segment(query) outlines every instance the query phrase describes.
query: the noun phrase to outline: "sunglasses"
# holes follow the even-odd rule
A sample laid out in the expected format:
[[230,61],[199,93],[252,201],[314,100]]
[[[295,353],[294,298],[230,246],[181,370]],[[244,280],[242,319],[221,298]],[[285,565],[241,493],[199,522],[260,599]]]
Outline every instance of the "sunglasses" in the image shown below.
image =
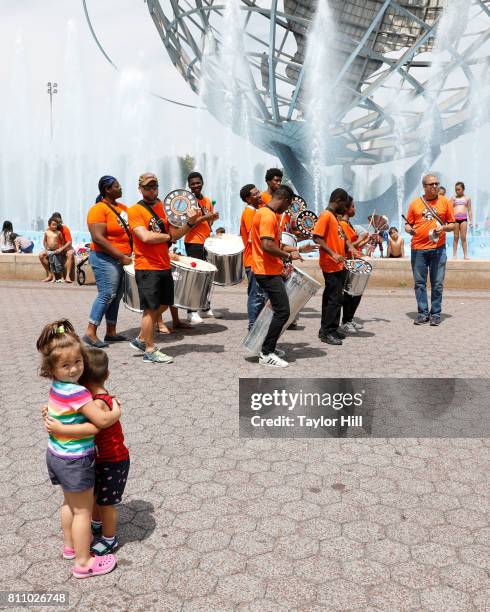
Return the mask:
[[440,183],[438,182],[435,182],[431,183],[425,183],[424,186],[427,187],[436,187],[440,186]]
[[148,185],[142,185],[141,188],[145,190],[154,190],[158,189],[159,185],[157,184],[152,184]]

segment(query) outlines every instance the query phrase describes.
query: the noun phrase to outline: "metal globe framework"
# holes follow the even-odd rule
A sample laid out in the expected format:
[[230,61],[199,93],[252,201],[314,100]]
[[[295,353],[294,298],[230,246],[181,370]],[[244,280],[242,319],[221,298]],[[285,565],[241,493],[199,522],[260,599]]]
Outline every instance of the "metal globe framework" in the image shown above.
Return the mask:
[[[488,95],[483,86],[488,83],[490,23],[490,0],[470,0],[469,26],[460,38],[445,42],[450,60],[434,66],[431,58],[437,28],[449,0],[328,0],[336,29],[339,70],[331,87],[341,90],[342,105],[329,122],[326,157],[328,165],[372,165],[400,158],[419,157],[426,139],[428,107],[438,128],[432,135],[431,148],[435,157],[441,146],[488,120],[490,104],[481,102],[477,114],[474,107],[475,91],[479,96]],[[239,29],[243,31],[246,74],[231,85],[248,103],[254,128],[247,136],[262,149],[279,157],[299,190],[302,183],[304,194],[308,182],[307,155],[305,69],[306,45],[317,7],[317,0],[240,0],[239,5]],[[216,42],[216,74],[219,76],[220,50],[223,46],[223,17],[229,0],[147,0],[148,8],[170,58],[194,92],[199,93],[205,40],[210,34]],[[230,123],[219,106],[208,105],[209,110],[221,121]],[[395,116],[403,117],[404,133],[402,137]],[[216,88],[225,87],[217,77]]]

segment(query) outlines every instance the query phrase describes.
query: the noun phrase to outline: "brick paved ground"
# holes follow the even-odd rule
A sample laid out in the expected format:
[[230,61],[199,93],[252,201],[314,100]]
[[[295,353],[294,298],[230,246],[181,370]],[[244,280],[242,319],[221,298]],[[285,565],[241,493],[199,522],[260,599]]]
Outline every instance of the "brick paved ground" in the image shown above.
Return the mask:
[[[68,590],[75,610],[228,610],[255,611],[304,610],[490,610],[488,495],[489,449],[488,440],[238,440],[237,433],[238,376],[279,376],[285,373],[261,369],[240,347],[246,324],[244,291],[240,288],[216,292],[214,302],[225,318],[207,322],[193,332],[162,339],[161,345],[177,358],[170,366],[147,364],[127,345],[111,346],[111,389],[123,399],[123,423],[132,458],[130,479],[121,513],[119,567],[108,576],[79,582],[70,576],[70,562],[60,559],[61,543],[58,519],[60,492],[48,483],[44,459],[46,440],[37,409],[47,399],[48,383],[38,377],[34,342],[43,324],[59,316],[69,316],[81,333],[95,289],[2,282],[0,288],[3,426],[0,433],[1,589]],[[287,376],[412,376],[487,377],[490,358],[488,298],[487,293],[446,292],[444,324],[439,328],[415,328],[411,322],[415,308],[411,290],[375,291],[366,296],[358,312],[366,330],[339,348],[320,344],[316,337],[319,321],[319,296],[310,301],[299,331],[287,333],[282,344],[291,360]],[[122,308],[119,331],[136,332],[139,317]]]

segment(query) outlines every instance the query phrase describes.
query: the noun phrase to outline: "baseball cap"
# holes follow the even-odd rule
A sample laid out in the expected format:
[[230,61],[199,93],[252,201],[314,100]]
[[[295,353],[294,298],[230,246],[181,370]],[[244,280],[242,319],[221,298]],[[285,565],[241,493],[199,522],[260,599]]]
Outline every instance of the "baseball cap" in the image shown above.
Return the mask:
[[152,182],[154,182],[158,183],[158,179],[156,175],[153,173],[145,173],[141,175],[140,175],[138,183],[140,187],[148,184]]

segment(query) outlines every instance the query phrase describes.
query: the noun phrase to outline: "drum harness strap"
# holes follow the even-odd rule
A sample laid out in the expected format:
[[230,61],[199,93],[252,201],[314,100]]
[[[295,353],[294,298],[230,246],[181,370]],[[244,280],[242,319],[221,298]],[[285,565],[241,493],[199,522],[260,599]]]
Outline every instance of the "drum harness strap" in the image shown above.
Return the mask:
[[[145,208],[152,216],[152,217],[156,218],[156,223],[162,232],[167,233],[167,229],[165,227],[165,222],[148,203],[143,200],[139,200],[138,204]],[[169,247],[172,245],[172,239],[167,243]]]
[[109,208],[118,218],[122,225],[128,237],[130,243],[131,251],[133,251],[133,240],[131,232],[127,223],[122,217],[121,215],[111,204],[104,200],[104,202]]
[[442,225],[444,225],[444,223],[437,213],[437,211],[430,206],[424,197],[425,196],[421,196],[421,199],[427,211],[432,214],[433,217]]

